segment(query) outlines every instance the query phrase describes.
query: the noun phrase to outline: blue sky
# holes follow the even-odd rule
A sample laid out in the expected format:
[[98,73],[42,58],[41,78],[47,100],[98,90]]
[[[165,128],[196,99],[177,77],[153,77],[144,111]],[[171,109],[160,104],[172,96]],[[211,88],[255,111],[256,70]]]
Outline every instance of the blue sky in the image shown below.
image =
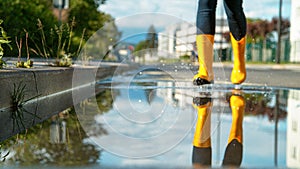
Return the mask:
[[[100,9],[101,10],[111,14],[113,17],[118,18],[124,17],[130,15],[147,12],[147,13],[151,12],[158,13],[156,12],[172,15],[188,20],[194,20],[196,14],[197,8],[197,0],[128,0],[124,1],[116,0],[108,0],[106,4],[101,6]],[[269,19],[274,16],[278,15],[279,0],[244,0],[244,9],[247,17],[251,17]],[[283,0],[283,17],[290,17],[290,8],[291,0]],[[218,0],[218,12],[220,16],[223,7],[222,0]]]
[[[122,0],[124,1],[116,0],[108,0],[105,4],[100,7],[100,10],[110,14],[115,18],[116,18],[118,27],[124,32],[123,38],[127,38],[130,33],[128,32],[136,32],[140,33],[143,31],[137,31],[138,29],[146,32],[150,24],[154,24],[155,27],[160,30],[166,26],[170,22],[170,18],[174,21],[176,17],[177,18],[189,22],[195,22],[196,18],[197,6],[198,0]],[[273,17],[278,15],[279,0],[244,0],[244,10],[246,17],[266,19],[270,20]],[[158,17],[157,21],[151,21],[147,23],[147,19],[143,17],[132,17],[137,15],[146,14],[144,13],[150,14],[152,13],[164,15],[169,15],[170,17]],[[290,18],[291,0],[283,0],[283,18]],[[218,0],[217,13],[217,17],[225,16],[223,7],[222,0]]]

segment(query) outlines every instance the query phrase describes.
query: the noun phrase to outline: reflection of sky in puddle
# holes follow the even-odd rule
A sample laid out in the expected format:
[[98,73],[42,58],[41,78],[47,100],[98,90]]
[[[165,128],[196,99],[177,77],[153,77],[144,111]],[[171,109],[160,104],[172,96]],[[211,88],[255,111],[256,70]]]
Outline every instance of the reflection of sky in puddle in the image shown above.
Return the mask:
[[[266,114],[254,116],[248,113],[244,118],[243,126],[244,134],[244,148],[242,167],[275,167],[275,151],[277,151],[277,166],[286,166],[286,135],[287,131],[286,126],[287,122],[285,118],[278,121],[278,143],[277,150],[275,150],[275,139],[274,141],[275,125],[274,120],[270,120]],[[117,162],[121,166],[143,166],[147,165],[154,166],[159,166],[163,165],[168,167],[173,166],[190,166],[191,164],[192,144],[194,129],[192,129],[184,140],[183,140],[171,150],[155,157],[144,159],[135,159],[121,158],[106,152],[103,153],[101,163],[105,165],[115,165]],[[228,108],[229,104],[225,102],[225,97],[224,100],[217,100],[213,107],[212,124],[212,158],[213,166],[220,166],[222,162],[231,125],[231,114]],[[195,111],[192,107],[192,95],[181,95],[184,93],[190,93],[185,89],[180,89],[178,90],[180,94],[176,94],[176,90],[169,88],[157,89],[152,105],[156,102],[166,103],[172,105],[176,104],[180,106],[176,109],[183,109],[190,114],[196,115]],[[138,137],[148,132],[140,128],[131,127],[122,125],[120,128],[128,132],[135,133],[133,136]],[[149,105],[146,91],[132,91],[140,97],[132,97],[134,98],[143,99],[142,103]],[[274,106],[274,96],[269,93],[267,95],[263,93],[256,94],[251,92],[250,96],[257,97],[262,95],[270,97],[267,100],[267,105]],[[164,131],[164,127],[153,123],[154,130],[158,132]],[[117,125],[119,119],[109,113],[105,115],[114,120]],[[119,92],[122,93],[114,101],[124,100],[126,96],[122,95],[123,92]],[[159,82],[160,85],[168,86],[167,82]],[[213,113],[224,109],[224,113]],[[139,151],[147,151],[147,149],[142,149]],[[185,125],[184,122],[179,125]],[[161,144],[170,144],[162,142]],[[163,98],[166,101],[162,101]],[[154,108],[153,111],[157,111]],[[156,109],[159,111],[162,109]]]
[[[144,73],[134,79],[124,77],[124,79],[133,80],[129,83],[123,84],[120,80],[112,86],[105,87],[105,91],[111,92],[112,107],[103,114],[94,114],[97,124],[107,132],[107,135],[93,136],[89,139],[85,139],[85,142],[101,145],[104,150],[97,161],[100,166],[115,168],[140,168],[144,167],[173,168],[192,168],[192,159],[193,141],[197,112],[193,106],[193,97],[200,95],[194,87],[189,88],[190,83],[183,80],[177,83],[165,76],[160,80],[156,80],[157,74]],[[300,167],[299,161],[300,139],[299,128],[300,130],[300,119],[298,114],[300,109],[300,91],[294,90],[278,90],[278,96],[274,95],[277,90],[259,91],[255,91],[249,88],[249,90],[244,90],[243,95],[247,104],[243,122],[243,156],[241,168],[274,168],[275,166],[282,167]],[[212,163],[213,168],[221,166],[228,140],[232,121],[232,115],[229,105],[228,98],[231,94],[231,90],[225,88],[221,90],[220,89],[213,91],[213,103],[211,121]],[[139,157],[152,156],[154,157],[136,159],[123,157],[117,155],[126,156]],[[94,166],[78,166],[78,168],[98,168],[98,163]],[[277,105],[280,113],[276,116],[275,111]],[[100,85],[110,83],[110,81],[104,81],[99,83]],[[43,130],[49,130],[49,128],[44,128]]]
[[[121,134],[123,134],[129,137],[142,138],[146,138],[155,136],[161,133],[174,125],[174,123],[177,119],[179,111],[177,111],[175,106],[164,103],[164,99],[160,97],[154,97],[150,104],[145,92],[147,91],[134,89],[129,91],[125,90],[120,90],[120,95],[114,99],[114,108],[107,113],[99,116],[104,116],[105,123],[111,126]],[[129,101],[128,97],[130,98],[135,97],[135,99]],[[128,105],[128,100],[130,103]],[[129,92],[129,95],[126,93]]]
[[[260,114],[256,115],[246,112],[243,124],[244,138],[242,167],[275,167],[275,165],[283,167],[287,165],[287,120],[285,117],[281,117],[277,124],[277,128],[275,127],[274,114]],[[103,155],[103,159],[102,164],[113,165],[117,162],[122,166],[143,166],[148,165],[153,166],[159,166],[163,165],[168,167],[173,166],[191,166],[191,158],[192,144],[194,129],[192,129],[184,140],[179,143],[176,147],[165,153],[158,156],[146,159],[130,159],[117,157],[106,152]],[[222,162],[232,121],[230,110],[228,111],[229,103],[224,103],[226,94],[223,93],[220,100],[215,101],[214,105],[213,112],[220,111],[224,113],[214,113],[212,116],[212,158],[213,166],[220,166]],[[174,82],[160,81],[157,84],[157,89],[156,94],[162,91],[163,99],[170,104],[177,104],[179,109],[185,109],[186,112],[193,112],[195,116],[195,111],[192,107],[192,97],[196,95],[194,90],[185,88],[173,89]],[[276,104],[276,98],[273,90],[269,90],[263,91],[263,88],[258,88],[260,91],[254,91],[255,87],[248,91],[243,91],[251,97],[246,100],[251,101],[254,107],[260,100],[254,100],[260,97],[265,101],[269,109],[264,111],[273,110]],[[280,109],[286,111],[286,106],[291,99],[288,99],[288,92],[284,91],[280,91],[279,94]],[[145,98],[143,102],[147,101],[146,91],[142,96],[132,98]],[[275,130],[277,130],[277,144],[275,141]],[[146,82],[152,80],[147,78],[143,79],[142,80]],[[230,93],[230,91],[223,90],[222,92]],[[251,110],[256,109],[252,107],[248,109]],[[139,129],[131,128],[133,130],[137,130]],[[278,157],[274,157],[276,153]],[[292,93],[298,91],[291,91]]]

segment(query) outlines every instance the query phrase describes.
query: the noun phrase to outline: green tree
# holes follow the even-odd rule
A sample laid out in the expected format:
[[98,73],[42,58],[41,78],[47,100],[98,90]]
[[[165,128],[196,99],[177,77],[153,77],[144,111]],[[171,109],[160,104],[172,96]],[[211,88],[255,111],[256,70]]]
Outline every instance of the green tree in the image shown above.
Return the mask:
[[75,33],[79,35],[81,34],[84,27],[87,31],[87,36],[91,36],[96,31],[102,27],[103,27],[105,23],[112,20],[112,18],[108,15],[98,10],[101,4],[105,3],[105,0],[77,0],[75,1],[71,1],[70,4],[69,14],[69,18],[71,18],[75,17],[76,23],[76,28]]
[[134,51],[135,52],[137,52],[147,48],[147,42],[148,41],[145,40],[141,41],[137,44],[136,45]]
[[[15,37],[21,38],[25,38],[25,29],[29,34],[29,47],[37,51],[37,47],[43,50],[43,45],[54,51],[49,52],[52,57],[57,57],[51,55],[58,53],[55,51],[59,48],[57,43],[59,38],[63,38],[62,43],[66,42],[64,47],[69,49],[72,53],[76,53],[79,45],[84,43],[89,38],[98,30],[103,27],[106,23],[111,22],[110,30],[106,29],[104,33],[99,37],[103,39],[109,39],[109,43],[116,43],[120,37],[120,33],[119,33],[112,17],[98,10],[100,6],[106,2],[106,0],[75,0],[70,1],[70,5],[68,10],[68,18],[64,22],[63,32],[59,32],[60,28],[57,27],[58,21],[53,12],[53,6],[52,1],[46,0],[0,0],[0,6],[5,7],[0,9],[0,17],[2,17],[4,21],[4,28],[7,32],[8,36],[10,36],[12,41],[15,41]],[[16,42],[12,43],[13,51],[11,51],[4,49],[6,51],[5,56],[12,57],[16,57],[18,52]],[[99,42],[100,48],[97,48],[104,51],[110,44],[107,42]],[[38,21],[38,18],[42,22],[42,27]],[[71,38],[70,44],[66,38]],[[43,33],[40,32],[41,28],[43,28]],[[83,40],[82,39],[83,31],[84,33]],[[75,22],[73,22],[73,18],[75,18]],[[41,39],[44,35],[44,40]],[[70,29],[71,24],[73,28]]]
[[93,36],[93,39],[91,39],[90,43],[85,46],[88,52],[88,57],[95,59],[102,59],[109,52],[108,49],[109,46],[114,46],[119,40],[122,34],[118,30],[113,18],[108,14],[102,12],[98,10],[100,6],[106,2],[105,0],[77,0],[75,1],[71,1],[70,6],[69,18],[75,18],[76,22],[74,32],[75,35],[73,39],[75,44],[79,42],[79,37],[84,29],[86,29],[85,40],[86,40]]
[[[249,18],[248,20],[247,18],[247,34],[249,42],[253,41],[262,41],[266,39],[272,31],[277,31],[277,26],[278,18],[272,18],[272,20],[271,21],[258,19],[253,19]],[[283,19],[282,22],[282,30],[285,31],[290,28],[290,21],[287,19]]]
[[147,36],[146,38],[147,48],[157,48],[158,44],[158,39],[156,31],[154,26],[152,25],[151,25],[148,30]]
[[142,50],[146,49],[157,48],[158,46],[158,39],[156,31],[154,26],[152,24],[148,29],[148,31],[146,35],[146,39],[141,41],[140,42],[136,44],[134,52],[142,51]]
[[[6,31],[8,36],[12,38],[10,39],[14,42],[10,44],[14,50],[8,50],[8,47],[5,47],[5,56],[11,56],[16,57],[18,52],[15,41],[15,37],[24,38],[25,36],[25,30],[29,31],[29,36],[35,36],[37,31],[37,19],[40,18],[43,22],[46,31],[50,29],[57,21],[53,14],[51,10],[52,5],[52,1],[46,0],[0,0],[0,17],[4,20],[3,26]],[[32,42],[30,42],[29,46],[33,46]]]

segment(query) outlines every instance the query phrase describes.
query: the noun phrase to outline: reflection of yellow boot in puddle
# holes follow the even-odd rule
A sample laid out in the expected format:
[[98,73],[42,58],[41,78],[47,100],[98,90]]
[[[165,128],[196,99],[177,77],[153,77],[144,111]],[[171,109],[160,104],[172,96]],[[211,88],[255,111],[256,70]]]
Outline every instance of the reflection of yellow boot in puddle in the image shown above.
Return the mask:
[[243,97],[239,95],[232,95],[230,99],[230,105],[232,112],[232,124],[228,141],[228,145],[227,145],[223,161],[223,165],[225,165],[240,166],[242,159],[243,145],[242,147],[243,139],[243,126],[242,128],[243,122],[243,117],[245,106],[245,101]]
[[194,98],[194,102],[193,106],[197,111],[197,120],[196,127],[194,135],[193,146],[192,163],[195,168],[200,168],[204,166],[210,166],[211,164],[211,139],[210,135],[211,116],[212,103],[210,98],[203,98],[205,99],[198,98]]

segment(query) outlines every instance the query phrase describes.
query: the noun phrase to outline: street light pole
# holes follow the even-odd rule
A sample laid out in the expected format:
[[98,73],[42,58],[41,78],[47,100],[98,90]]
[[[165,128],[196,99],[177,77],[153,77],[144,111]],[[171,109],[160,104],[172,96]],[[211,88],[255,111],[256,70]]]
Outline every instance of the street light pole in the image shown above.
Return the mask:
[[58,18],[59,24],[59,28],[61,26],[62,22],[62,8],[63,4],[61,0],[59,2],[59,8],[58,6],[59,14]]
[[53,4],[54,8],[58,9],[58,21],[59,27],[62,23],[62,11],[63,9],[67,9],[69,6],[69,0],[53,0]]
[[279,16],[277,25],[278,33],[277,49],[276,56],[276,63],[279,64],[280,64],[281,47],[281,33],[282,35],[281,31],[282,32],[281,28],[282,18],[282,0],[279,0]]

